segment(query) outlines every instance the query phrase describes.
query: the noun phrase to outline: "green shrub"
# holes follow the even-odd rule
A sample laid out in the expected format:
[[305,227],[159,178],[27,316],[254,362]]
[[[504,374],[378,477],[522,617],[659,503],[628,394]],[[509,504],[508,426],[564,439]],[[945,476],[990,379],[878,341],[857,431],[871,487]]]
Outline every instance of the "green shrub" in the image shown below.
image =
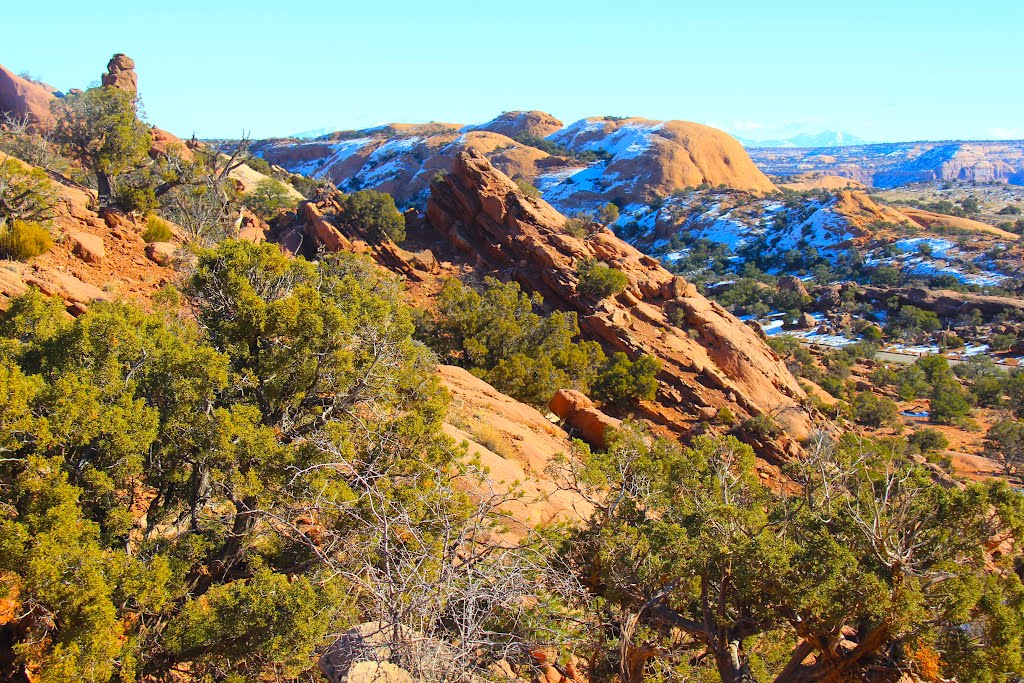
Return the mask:
[[524,179],[521,178],[514,181],[515,183],[521,193],[526,196],[532,198],[539,199],[541,196],[540,190]]
[[623,291],[630,282],[624,273],[605,264],[597,261],[588,261],[581,266],[578,272],[580,293],[595,299],[603,299]]
[[934,383],[929,403],[929,416],[933,421],[941,423],[952,423],[958,419],[970,416],[971,406],[965,393],[958,382],[950,376],[941,378]]
[[939,431],[933,428],[923,428],[910,435],[908,439],[908,444],[923,453],[933,452],[942,450],[949,446],[949,440]]
[[578,218],[567,218],[563,227],[564,232],[578,239],[583,239],[587,236],[586,224],[584,221]]
[[48,230],[41,224],[28,221],[16,220],[4,226],[0,225],[0,254],[9,259],[24,261],[40,255],[52,248],[53,241]]
[[743,421],[740,426],[741,431],[747,432],[762,438],[771,438],[779,436],[783,431],[777,421],[767,414],[762,413],[753,416]]
[[270,177],[273,173],[271,164],[261,157],[252,157],[245,162],[250,168],[257,172]]
[[19,220],[39,223],[46,222],[53,218],[53,213],[58,199],[57,190],[41,169],[26,167],[15,159],[7,158],[0,162],[0,221],[12,221]]
[[400,242],[405,239],[405,217],[396,207],[393,197],[387,193],[370,190],[361,190],[343,197],[343,209],[340,220],[344,226],[363,232],[372,243],[380,243],[386,240]]
[[258,183],[254,189],[245,196],[244,202],[247,207],[263,220],[272,219],[281,209],[294,208],[296,204],[295,198],[288,192],[288,188],[282,183],[272,178],[265,178]]
[[145,213],[154,210],[159,206],[154,187],[143,179],[138,182],[119,182],[113,194],[112,200],[114,205],[126,212]]
[[173,232],[169,223],[158,216],[154,214],[148,214],[146,221],[146,228],[142,235],[143,239],[148,243],[161,242],[165,242],[170,241],[173,236]]
[[634,361],[630,361],[624,352],[614,352],[595,380],[593,388],[593,398],[606,404],[623,405],[635,399],[651,400],[655,397],[658,385],[656,376],[660,368],[660,362],[654,356],[644,355]]
[[442,362],[460,365],[512,397],[538,407],[545,407],[555,392],[562,388],[579,390],[587,393],[606,359],[599,344],[591,341],[576,341],[580,333],[575,313],[558,311],[544,316],[537,312],[544,300],[538,295],[522,292],[518,284],[486,278],[482,289],[478,291],[454,279],[447,282],[439,295],[433,313],[417,321],[420,339],[437,353]]
[[724,425],[731,426],[735,424],[736,418],[734,414],[728,406],[722,406],[717,413],[717,420]]
[[620,216],[620,211],[618,206],[612,203],[606,203],[600,210],[598,214],[599,219],[603,224],[608,225],[617,221]]
[[851,405],[852,415],[855,422],[865,426],[877,428],[885,426],[894,422],[898,414],[896,403],[887,398],[877,396],[870,392],[857,392],[853,398]]

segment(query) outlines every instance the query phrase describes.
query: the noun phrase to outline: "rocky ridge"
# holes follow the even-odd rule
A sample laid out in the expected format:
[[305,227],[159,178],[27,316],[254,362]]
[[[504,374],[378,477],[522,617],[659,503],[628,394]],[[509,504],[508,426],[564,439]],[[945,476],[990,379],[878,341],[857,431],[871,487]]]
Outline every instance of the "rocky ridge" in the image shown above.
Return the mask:
[[[810,414],[803,408],[804,392],[789,371],[756,333],[715,303],[701,296],[691,283],[666,271],[659,263],[602,229],[583,239],[564,233],[565,217],[543,200],[525,195],[508,176],[496,169],[484,155],[473,151],[458,153],[449,173],[437,176],[432,183],[425,223],[412,232],[431,233],[438,253],[446,249],[445,258],[469,264],[477,277],[485,274],[518,281],[527,290],[542,293],[548,306],[577,312],[584,335],[600,341],[608,350],[622,351],[633,357],[650,353],[662,361],[658,399],[639,408],[639,414],[671,435],[686,436],[711,428],[722,407],[742,419],[764,414],[784,427],[784,433],[765,435],[749,431],[742,434],[768,462],[780,463],[801,452],[797,441],[806,437],[812,428]],[[623,293],[598,301],[580,291],[577,267],[588,259],[598,259],[622,271],[630,282]],[[359,236],[345,235],[316,207],[306,209],[306,237],[328,249],[350,248]],[[370,250],[377,260],[390,269],[418,281],[435,277],[409,261],[406,251],[391,247]],[[440,272],[459,272],[449,264]]]
[[[424,206],[430,182],[437,172],[450,169],[458,153],[473,150],[480,153],[506,175],[535,184],[549,201],[562,210],[595,208],[609,201],[626,204],[649,201],[687,186],[720,185],[753,192],[770,192],[776,188],[754,165],[740,144],[727,134],[707,126],[679,121],[660,122],[643,119],[588,118],[563,128],[559,120],[542,112],[508,112],[481,126],[459,126],[447,124],[401,125],[397,124],[359,131],[340,132],[313,140],[273,139],[254,142],[253,150],[268,161],[294,172],[329,179],[344,191],[371,188],[391,193],[400,204]],[[546,140],[538,148],[512,139],[525,134]]]

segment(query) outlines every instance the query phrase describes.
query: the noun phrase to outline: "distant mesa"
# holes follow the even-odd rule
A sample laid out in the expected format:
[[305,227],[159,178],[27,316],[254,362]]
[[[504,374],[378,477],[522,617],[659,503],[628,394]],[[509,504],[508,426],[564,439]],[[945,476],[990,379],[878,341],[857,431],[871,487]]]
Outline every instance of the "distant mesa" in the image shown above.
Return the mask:
[[757,140],[745,138],[738,138],[745,147],[771,148],[776,147],[811,148],[818,148],[862,145],[867,144],[865,140],[857,136],[839,131],[823,131],[816,134],[800,134],[781,139],[775,139]]
[[792,176],[809,172],[847,177],[871,187],[888,188],[914,183],[938,181],[1024,184],[1024,141],[950,141],[946,142],[922,142],[880,143],[868,145],[810,149],[794,148],[748,148],[750,155],[760,168],[771,175]]

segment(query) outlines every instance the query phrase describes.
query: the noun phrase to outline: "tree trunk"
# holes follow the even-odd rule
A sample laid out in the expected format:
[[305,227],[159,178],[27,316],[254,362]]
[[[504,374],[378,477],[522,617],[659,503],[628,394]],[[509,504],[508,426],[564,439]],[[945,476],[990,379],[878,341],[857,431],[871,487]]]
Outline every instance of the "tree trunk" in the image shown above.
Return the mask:
[[112,184],[110,176],[104,172],[96,171],[96,176],[98,192],[98,200],[101,207],[110,206],[112,199]]
[[716,664],[722,683],[757,683],[751,673],[745,656],[740,653],[738,641],[730,641],[727,650],[723,652],[716,649],[714,653]]

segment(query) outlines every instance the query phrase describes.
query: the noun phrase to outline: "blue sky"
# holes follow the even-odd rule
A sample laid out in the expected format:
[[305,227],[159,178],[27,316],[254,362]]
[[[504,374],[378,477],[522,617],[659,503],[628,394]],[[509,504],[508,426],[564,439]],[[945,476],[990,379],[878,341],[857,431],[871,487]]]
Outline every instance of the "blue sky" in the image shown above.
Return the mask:
[[1024,58],[1020,50],[1024,4],[1015,0],[810,2],[802,1],[519,0],[513,3],[386,0],[347,2],[177,0],[91,3],[67,0],[31,0],[6,3],[0,62],[16,72],[28,71],[61,89],[86,86],[97,79],[111,53],[125,52],[136,60],[148,120],[179,135],[238,136],[244,130],[261,137],[322,128],[359,128],[392,121],[483,122],[503,110],[537,108],[568,122],[593,115],[631,115],[699,121],[754,139],[835,128],[872,140],[1024,138]]

